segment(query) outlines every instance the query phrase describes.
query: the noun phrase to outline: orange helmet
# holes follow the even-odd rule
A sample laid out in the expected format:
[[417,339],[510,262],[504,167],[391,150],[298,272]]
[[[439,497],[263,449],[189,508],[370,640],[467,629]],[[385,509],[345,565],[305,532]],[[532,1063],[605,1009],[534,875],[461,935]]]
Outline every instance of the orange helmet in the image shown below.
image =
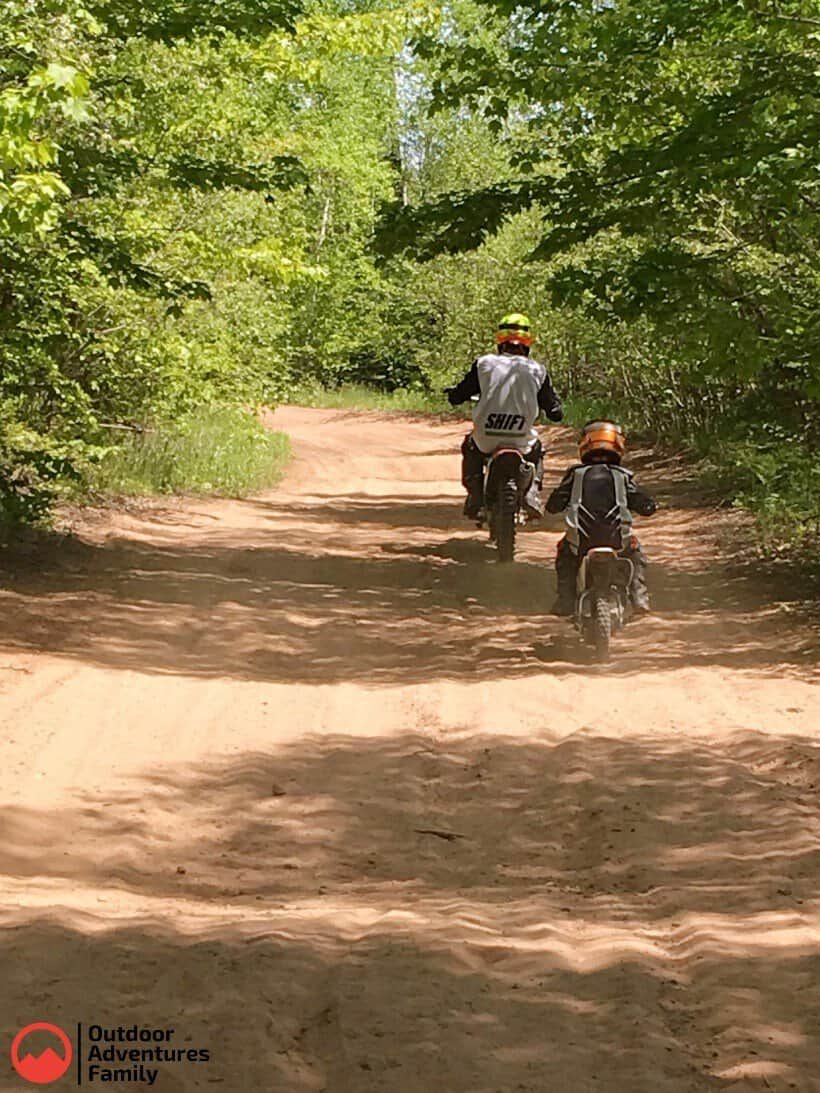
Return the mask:
[[519,313],[511,313],[503,317],[499,322],[496,333],[496,341],[497,345],[510,344],[517,344],[530,348],[533,343],[530,320],[526,315]]
[[597,461],[596,456],[603,461],[619,463],[625,453],[625,439],[622,429],[616,423],[606,420],[595,420],[587,423],[583,428],[579,444],[579,453],[582,462],[588,462]]

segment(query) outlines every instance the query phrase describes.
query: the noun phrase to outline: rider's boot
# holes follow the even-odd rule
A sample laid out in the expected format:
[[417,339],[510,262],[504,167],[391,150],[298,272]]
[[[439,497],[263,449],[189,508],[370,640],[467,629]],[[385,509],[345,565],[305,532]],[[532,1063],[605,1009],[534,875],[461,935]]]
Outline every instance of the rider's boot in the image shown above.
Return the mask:
[[461,447],[462,455],[462,483],[467,491],[467,497],[464,503],[463,512],[464,516],[474,519],[480,514],[484,503],[484,466],[485,456],[477,447],[471,435],[467,435],[464,440]]
[[465,479],[464,484],[468,491],[464,504],[463,511],[463,515],[472,519],[476,518],[482,510],[484,503],[484,495],[483,476],[473,476]]
[[552,614],[562,617],[568,617],[573,615],[575,611],[575,595],[578,561],[577,556],[563,538],[558,545],[555,565],[557,580],[557,596],[552,608]]
[[532,519],[540,519],[544,514],[544,504],[540,496],[543,480],[543,452],[539,441],[527,454],[527,459],[533,463],[534,469],[532,482],[524,498],[524,505],[528,516]]
[[630,598],[634,612],[638,615],[645,615],[651,613],[651,608],[649,595],[644,576],[639,577],[636,575],[630,589]]
[[646,577],[647,560],[639,544],[632,548],[629,555],[633,564],[633,578],[630,587],[630,598],[633,609],[636,615],[644,615],[650,613],[651,609]]
[[540,495],[540,485],[534,478],[524,497],[524,504],[528,516],[532,519],[540,519],[544,514],[544,505]]

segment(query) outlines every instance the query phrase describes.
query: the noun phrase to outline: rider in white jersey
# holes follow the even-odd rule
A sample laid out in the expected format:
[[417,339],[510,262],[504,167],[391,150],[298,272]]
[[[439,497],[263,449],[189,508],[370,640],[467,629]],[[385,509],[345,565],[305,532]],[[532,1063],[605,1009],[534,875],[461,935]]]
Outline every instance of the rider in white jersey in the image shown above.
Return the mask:
[[473,413],[474,429],[462,445],[462,482],[468,492],[463,515],[475,518],[483,504],[483,473],[485,460],[499,447],[517,448],[536,466],[535,480],[524,501],[531,517],[543,516],[543,506],[539,494],[542,483],[542,447],[534,426],[542,409],[551,421],[560,421],[563,415],[562,407],[545,366],[529,357],[532,338],[530,321],[524,314],[510,314],[500,321],[496,335],[497,351],[479,357],[459,384],[445,392],[453,406],[475,395],[480,396]]

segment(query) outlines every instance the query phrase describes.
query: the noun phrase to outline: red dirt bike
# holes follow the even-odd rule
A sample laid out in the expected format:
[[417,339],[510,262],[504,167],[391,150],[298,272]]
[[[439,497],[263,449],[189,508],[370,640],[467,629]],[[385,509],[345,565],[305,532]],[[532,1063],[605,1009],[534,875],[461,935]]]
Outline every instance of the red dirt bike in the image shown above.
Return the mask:
[[597,547],[589,550],[582,559],[578,571],[576,587],[576,600],[574,622],[584,641],[594,647],[597,660],[605,663],[610,658],[610,643],[612,635],[622,628],[630,616],[629,590],[633,575],[633,566],[631,560],[619,556],[618,552],[611,547]]
[[490,541],[496,544],[499,562],[508,563],[514,561],[516,529],[528,521],[523,499],[532,484],[535,468],[519,450],[511,448],[500,448],[491,455],[485,468],[484,487],[484,509],[478,521],[480,527],[486,520]]

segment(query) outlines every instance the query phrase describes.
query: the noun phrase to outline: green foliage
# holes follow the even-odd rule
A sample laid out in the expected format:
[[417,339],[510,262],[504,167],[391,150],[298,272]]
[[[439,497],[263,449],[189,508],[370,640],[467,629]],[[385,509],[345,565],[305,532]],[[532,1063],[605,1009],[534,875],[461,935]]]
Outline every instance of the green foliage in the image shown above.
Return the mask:
[[628,425],[696,448],[704,434],[722,438],[709,459],[732,470],[723,487],[746,502],[788,510],[790,528],[811,527],[816,496],[800,472],[775,474],[778,451],[816,453],[820,373],[820,121],[816,93],[820,31],[812,1],[652,0],[457,1],[442,11],[422,0],[378,6],[326,0],[218,0],[208,3],[114,0],[4,0],[0,32],[0,502],[5,518],[36,519],[73,482],[118,466],[111,439],[157,421],[188,421],[202,406],[251,407],[300,395],[350,404],[442,408],[439,392],[489,346],[498,315],[520,309],[537,317],[537,355],[548,361],[561,394],[620,416]]
[[[446,194],[419,207],[396,209],[380,235],[383,250],[392,254],[409,246],[424,256],[474,247],[516,212],[536,205],[544,222],[531,256],[546,262],[561,257],[547,273],[556,304],[585,306],[612,323],[649,315],[662,328],[675,330],[685,350],[714,370],[795,379],[816,396],[817,374],[810,367],[820,348],[817,265],[820,117],[815,93],[820,34],[809,3],[755,7],[714,0],[684,6],[675,2],[598,4],[590,2],[551,4],[551,19],[544,20],[539,5],[523,5],[502,39],[508,63],[498,64],[498,43],[453,49],[446,37],[426,48],[441,64],[440,103],[468,102],[508,130],[505,141],[513,169],[503,181]],[[504,1],[487,6],[509,13]],[[510,128],[510,116],[525,120]]]
[[803,485],[786,494],[783,477],[760,470],[783,448],[805,453],[794,458],[809,470],[817,455],[820,387],[820,118],[816,89],[820,60],[820,21],[812,0],[739,4],[731,0],[617,0],[602,6],[594,0],[557,0],[548,6],[490,0],[456,9],[451,26],[416,43],[431,73],[433,106],[441,113],[486,119],[506,169],[483,180],[470,179],[387,206],[377,239],[383,258],[410,253],[437,264],[443,255],[482,254],[527,212],[537,219],[530,246],[519,253],[540,300],[541,326],[560,388],[579,399],[592,399],[645,430],[693,445],[704,433],[723,435],[726,465],[746,457],[756,486],[747,489],[735,473],[723,481],[742,501],[787,509],[798,540],[817,521],[817,494]]
[[7,405],[0,403],[0,496],[0,524],[17,524],[35,521],[45,514],[52,502],[65,491],[67,482],[78,479],[77,461],[82,449],[78,442],[62,442],[39,434],[14,420]]
[[299,386],[291,392],[290,401],[297,405],[337,409],[432,413],[462,416],[462,412],[453,410],[442,394],[420,389],[395,388],[389,392],[376,390],[372,386],[345,384],[337,388],[331,389],[314,386]]
[[283,433],[267,431],[255,415],[238,409],[208,407],[196,411],[176,422],[160,424],[146,432],[134,434],[107,452],[87,476],[85,489],[95,494],[131,495],[135,494],[214,493],[236,497],[275,485],[279,481],[289,457],[289,441]]
[[87,77],[73,66],[53,62],[46,65],[32,65],[22,81],[0,86],[0,232],[17,235],[29,233],[41,237],[56,226],[60,200],[70,192],[56,168],[58,150],[55,141],[48,133],[48,118],[55,116],[66,121],[81,120],[85,115],[85,101],[89,88]]
[[723,493],[734,497],[737,504],[750,510],[756,518],[762,547],[769,556],[794,555],[816,563],[820,553],[820,463],[808,452],[790,443],[790,436],[771,435],[724,442],[718,438],[705,436],[699,437],[699,446],[710,478]]
[[[80,475],[115,425],[172,417],[213,401],[236,405],[280,399],[304,360],[313,372],[339,369],[367,335],[368,322],[342,323],[356,294],[371,312],[372,263],[361,253],[375,212],[373,193],[386,194],[382,149],[390,108],[377,105],[392,70],[351,54],[351,29],[328,15],[320,29],[308,20],[297,34],[279,30],[296,10],[285,4],[243,2],[201,5],[76,4],[71,0],[10,3],[0,36],[0,389],[5,415],[2,479],[5,512],[27,518],[45,511],[62,477]],[[302,63],[323,50],[328,62],[313,68]],[[358,156],[344,151],[351,138],[363,137]]]
[[139,3],[129,0],[89,0],[88,7],[113,36],[119,38],[142,37],[167,43],[204,34],[218,39],[229,33],[259,35],[276,26],[291,24],[300,7],[292,0],[191,0],[143,0]]

